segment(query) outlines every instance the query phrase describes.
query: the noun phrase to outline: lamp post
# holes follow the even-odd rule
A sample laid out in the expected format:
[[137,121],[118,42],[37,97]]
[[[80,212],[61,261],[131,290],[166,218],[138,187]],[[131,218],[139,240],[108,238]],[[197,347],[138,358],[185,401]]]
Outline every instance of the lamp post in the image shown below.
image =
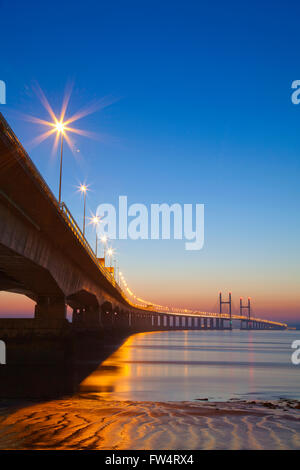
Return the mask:
[[110,263],[110,267],[112,267],[112,258],[113,252],[112,248],[109,248],[107,252],[109,257]]
[[116,258],[115,256],[113,260],[114,266],[114,277],[116,281],[117,279],[117,265]]
[[98,216],[94,216],[92,219],[92,223],[94,224],[96,233],[96,238],[95,249],[95,253],[97,259],[97,247],[98,243],[97,228],[100,221],[100,218]]
[[61,142],[60,161],[60,168],[59,187],[59,204],[61,204],[61,198],[62,180],[62,170],[63,152],[63,144],[64,126],[63,122],[59,121],[61,122],[57,122],[55,126],[58,133],[61,137]]
[[38,86],[37,88],[38,94],[43,105],[51,118],[51,121],[35,117],[31,117],[32,122],[48,127],[49,129],[41,134],[37,138],[37,144],[42,142],[55,133],[56,133],[56,137],[53,148],[56,149],[60,139],[60,162],[58,199],[60,207],[62,202],[62,182],[63,160],[63,149],[65,141],[72,151],[73,146],[68,134],[73,133],[88,137],[89,137],[89,133],[81,129],[70,127],[70,124],[75,122],[92,113],[98,108],[102,107],[102,99],[101,101],[101,105],[93,106],[84,110],[75,112],[76,113],[65,119],[68,105],[71,94],[71,89],[69,86],[66,92],[63,100],[60,117],[56,116],[43,91]]
[[80,190],[83,194],[84,198],[84,205],[83,222],[83,235],[85,238],[85,230],[86,210],[86,198],[87,186],[82,184],[81,186],[80,184]]
[[108,242],[108,237],[105,235],[104,234],[101,238],[101,242],[103,243],[103,250],[104,266],[105,264],[106,250],[107,240]]
[[119,267],[117,263],[116,265],[116,280],[119,285]]

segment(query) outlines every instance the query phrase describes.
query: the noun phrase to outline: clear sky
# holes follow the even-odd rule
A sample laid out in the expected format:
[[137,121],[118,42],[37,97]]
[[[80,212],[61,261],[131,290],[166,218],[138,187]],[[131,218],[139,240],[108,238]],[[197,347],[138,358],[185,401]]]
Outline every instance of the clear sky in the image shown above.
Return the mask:
[[[76,158],[67,148],[64,155],[63,199],[81,224],[82,218],[82,200],[76,191],[76,184],[85,181],[91,185],[88,200],[89,210],[95,211],[98,204],[105,202],[116,204],[119,195],[127,195],[129,203],[205,203],[205,244],[201,251],[184,251],[184,241],[129,241],[115,242],[120,267],[135,294],[157,303],[206,310],[215,310],[218,291],[232,291],[236,307],[240,296],[252,296],[255,312],[279,320],[299,319],[300,308],[299,279],[299,203],[300,107],[291,103],[291,82],[300,78],[299,25],[300,4],[296,1],[160,1],[61,1],[41,2],[29,1],[1,2],[1,48],[0,79],[7,83],[7,102],[0,109],[54,192],[58,193],[59,155],[51,156],[53,137],[34,148],[29,142],[44,130],[40,126],[20,119],[16,111],[48,119],[48,115],[32,88],[35,82],[42,88],[55,112],[59,113],[66,83],[73,79],[74,85],[68,116],[87,104],[104,97],[110,105],[78,121],[76,127],[100,134],[101,141],[75,135]],[[23,304],[2,292],[0,311],[19,311]],[[94,243],[93,233],[89,227],[90,242]]]

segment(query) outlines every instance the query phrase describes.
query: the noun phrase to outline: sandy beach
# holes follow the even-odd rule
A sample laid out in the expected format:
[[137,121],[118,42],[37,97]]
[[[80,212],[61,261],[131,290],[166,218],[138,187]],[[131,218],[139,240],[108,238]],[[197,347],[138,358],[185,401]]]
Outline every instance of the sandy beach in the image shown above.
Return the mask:
[[88,398],[80,396],[40,403],[15,403],[2,401],[0,405],[0,449],[97,449],[101,450],[160,449],[191,449],[300,449],[300,402],[284,400],[264,402],[248,402],[244,401],[214,402],[201,401],[189,402],[153,402],[109,401],[90,394]]

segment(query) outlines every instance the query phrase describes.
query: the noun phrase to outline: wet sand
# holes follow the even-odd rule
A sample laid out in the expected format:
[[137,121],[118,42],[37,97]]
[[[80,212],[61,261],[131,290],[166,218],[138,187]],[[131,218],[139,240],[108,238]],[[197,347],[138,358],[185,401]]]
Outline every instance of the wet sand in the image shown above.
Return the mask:
[[231,401],[227,402],[209,402],[201,400],[193,402],[153,402],[113,401],[100,398],[96,395],[78,396],[46,402],[0,402],[0,449],[94,449],[117,450],[146,449],[150,450],[195,449],[300,449],[300,402],[285,400],[262,402]]

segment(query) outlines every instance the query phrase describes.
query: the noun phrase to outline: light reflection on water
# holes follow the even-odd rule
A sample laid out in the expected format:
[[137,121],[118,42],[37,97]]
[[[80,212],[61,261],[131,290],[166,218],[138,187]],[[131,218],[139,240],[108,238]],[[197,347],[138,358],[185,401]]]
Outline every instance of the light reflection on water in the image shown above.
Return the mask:
[[291,342],[300,337],[297,331],[256,331],[250,332],[234,330],[221,332],[185,331],[142,333],[132,336],[96,370],[81,383],[80,392],[96,394],[118,400],[172,401],[191,400],[207,398],[211,400],[246,399],[274,399],[282,397],[300,399],[300,383],[299,378],[300,366],[294,366],[291,362]]

